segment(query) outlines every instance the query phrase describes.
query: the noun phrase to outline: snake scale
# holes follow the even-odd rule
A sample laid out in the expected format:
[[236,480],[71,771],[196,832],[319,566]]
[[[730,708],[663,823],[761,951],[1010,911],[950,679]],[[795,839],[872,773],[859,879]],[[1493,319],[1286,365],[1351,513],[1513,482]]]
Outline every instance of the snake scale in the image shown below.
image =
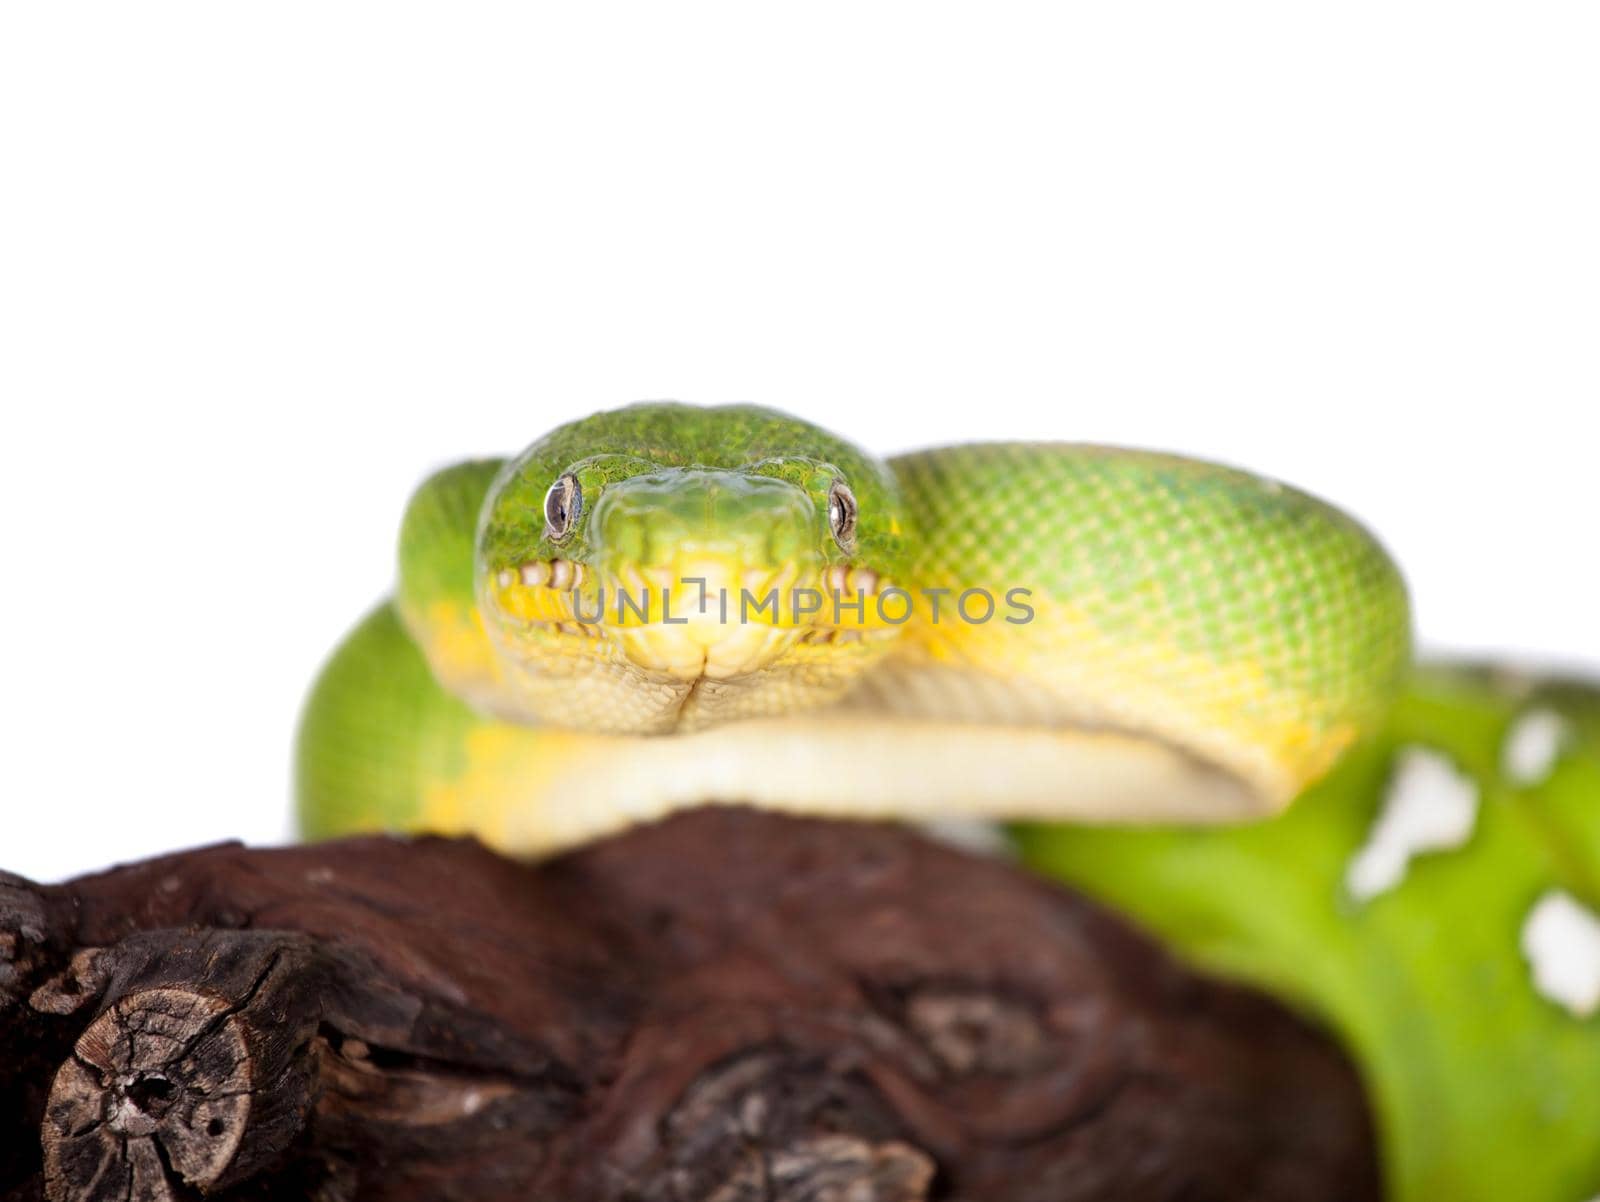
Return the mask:
[[[595,415],[555,429],[514,459],[469,462],[438,472],[414,494],[402,521],[397,595],[361,622],[324,669],[303,715],[296,765],[301,827],[313,837],[377,829],[471,833],[512,854],[545,854],[710,799],[843,817],[1008,819],[1028,863],[1108,899],[1201,964],[1268,986],[1337,1030],[1360,1062],[1376,1100],[1394,1197],[1582,1202],[1600,1186],[1600,1039],[1580,1008],[1551,997],[1525,962],[1528,916],[1549,898],[1600,902],[1600,703],[1592,689],[1412,665],[1409,604],[1399,571],[1371,535],[1340,510],[1284,484],[1214,464],[1147,452],[1071,444],[968,444],[881,460],[809,423],[766,409],[649,403]],[[1468,827],[1445,853],[1424,847],[1379,889],[1352,889],[1351,867],[1396,801],[1403,760],[1421,750],[1446,760],[1472,798]],[[1508,774],[1505,747],[1531,712],[1555,734],[1543,770]]]

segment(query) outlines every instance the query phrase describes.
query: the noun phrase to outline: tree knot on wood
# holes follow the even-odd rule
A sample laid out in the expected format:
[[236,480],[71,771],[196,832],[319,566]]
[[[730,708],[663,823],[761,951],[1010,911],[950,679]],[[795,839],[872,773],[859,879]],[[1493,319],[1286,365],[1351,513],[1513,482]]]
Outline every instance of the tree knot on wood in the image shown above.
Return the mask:
[[71,1015],[99,998],[108,982],[105,961],[100,948],[85,948],[73,953],[67,968],[36,988],[29,999],[30,1006],[40,1013],[61,1016]]
[[64,942],[50,899],[25,879],[0,871],[0,1015],[27,997],[37,979],[48,971],[58,952],[64,956],[58,945]]
[[712,1067],[690,1086],[664,1123],[664,1144],[674,1168],[663,1178],[670,1181],[672,1202],[925,1202],[937,1168],[929,1155],[907,1141],[890,1105],[866,1079],[842,1064],[787,1048],[755,1049]]
[[216,1186],[226,1175],[249,1123],[253,1078],[251,1049],[241,1022],[224,999],[173,989],[157,989],[124,997],[89,1025],[57,1075],[49,1099],[44,1134],[46,1179],[53,1196],[161,1198],[172,1196],[169,1168],[185,1185],[204,1190]]
[[1020,1001],[982,992],[947,987],[917,991],[905,1003],[905,1023],[932,1052],[946,1073],[955,1076],[978,1074],[1018,1076],[1036,1068],[1050,1050],[1045,1032],[1033,1009]]
[[219,939],[214,932],[151,943],[134,939],[121,948],[117,999],[86,1026],[52,1084],[42,1128],[45,1181],[50,1197],[162,1200],[183,1196],[184,1188],[210,1192],[250,1175],[283,1151],[299,1132],[313,1097],[310,1040],[317,1012],[304,1001],[315,964],[292,937],[254,935]]

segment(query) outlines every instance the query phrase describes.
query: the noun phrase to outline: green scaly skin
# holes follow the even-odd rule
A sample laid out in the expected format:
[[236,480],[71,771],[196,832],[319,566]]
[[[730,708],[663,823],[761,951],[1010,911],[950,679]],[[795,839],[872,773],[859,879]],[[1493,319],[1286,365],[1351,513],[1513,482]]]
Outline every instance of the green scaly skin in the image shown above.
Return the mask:
[[[893,573],[902,567],[907,539],[894,529],[905,517],[894,479],[884,466],[851,444],[802,421],[755,406],[728,406],[713,410],[660,402],[634,406],[571,422],[537,441],[507,466],[477,542],[482,571],[489,574],[529,559],[584,558],[593,534],[587,523],[559,544],[545,536],[543,498],[551,482],[564,471],[574,471],[589,498],[629,480],[670,469],[740,467],[746,474],[789,482],[804,491],[817,511],[825,505],[828,482],[837,475],[848,479],[860,503],[857,558]],[[640,557],[651,526],[643,519],[630,523],[613,554]],[[820,520],[810,541],[820,561],[831,564],[850,559],[824,532]],[[787,559],[802,554],[801,537],[774,548],[775,556]],[[740,515],[729,516],[725,529],[752,524]]]
[[[740,798],[794,810],[819,803],[756,775],[810,778],[809,756],[848,755],[853,770],[822,780],[837,813],[910,818],[998,810],[983,793],[993,758],[1015,779],[1021,757],[1008,732],[1089,726],[1180,751],[1157,765],[1213,760],[1280,804],[1355,735],[1363,741],[1283,816],[1257,826],[1202,830],[1034,825],[1019,834],[1030,864],[1106,897],[1204,965],[1265,984],[1340,1031],[1358,1058],[1377,1098],[1395,1197],[1579,1202],[1600,1192],[1600,1158],[1587,1137],[1600,1113],[1600,1035],[1537,994],[1517,943],[1529,907],[1551,888],[1595,904],[1600,815],[1600,703],[1580,689],[1549,696],[1571,726],[1565,755],[1550,778],[1513,791],[1498,772],[1505,730],[1530,701],[1483,680],[1432,671],[1408,678],[1409,620],[1398,573],[1364,531],[1326,504],[1248,474],[1161,455],[1066,445],[972,445],[879,461],[802,421],[746,406],[712,410],[648,404],[568,424],[513,460],[464,464],[436,475],[413,498],[402,527],[398,597],[365,619],[327,666],[305,711],[296,769],[302,826],[312,838],[372,829],[472,831],[507,849],[538,852],[697,800]],[[602,639],[580,640],[503,604],[522,565],[562,559],[583,567],[587,589],[679,545],[703,546],[747,569],[869,569],[916,588],[1029,587],[1040,618],[1030,626],[935,627],[918,618],[871,656],[840,647],[832,667],[856,685],[840,703],[795,691],[782,671],[759,677],[750,720],[685,737],[594,733],[582,697],[603,685],[614,690],[601,708],[662,681]],[[1383,801],[1395,749],[1419,743],[1438,748],[1477,780],[1485,798],[1467,847],[1421,857],[1398,889],[1357,905],[1343,880]],[[1095,765],[1094,742],[1062,737],[1062,758],[1026,815],[1083,818],[1074,795]],[[893,753],[924,728],[958,743],[972,777],[941,764],[897,797],[893,784],[919,766]],[[580,525],[560,541],[546,536],[544,490],[564,471],[579,477],[587,503]],[[846,550],[828,536],[828,485],[843,477],[861,502],[858,545]],[[644,762],[682,787],[656,807],[617,811],[641,786],[618,767]],[[945,786],[944,810],[917,793]],[[602,682],[589,664],[609,655]]]

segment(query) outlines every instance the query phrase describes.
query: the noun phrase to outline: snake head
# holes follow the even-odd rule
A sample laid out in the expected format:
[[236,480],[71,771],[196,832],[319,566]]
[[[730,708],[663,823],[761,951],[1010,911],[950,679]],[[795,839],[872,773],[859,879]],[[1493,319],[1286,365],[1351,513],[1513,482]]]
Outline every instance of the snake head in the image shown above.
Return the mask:
[[762,409],[643,405],[563,426],[506,466],[492,487],[480,522],[477,551],[477,602],[521,717],[552,724],[613,731],[662,732],[823,703],[839,696],[888,646],[899,627],[880,618],[876,598],[900,569],[905,540],[898,489],[885,467],[850,445],[802,422]]

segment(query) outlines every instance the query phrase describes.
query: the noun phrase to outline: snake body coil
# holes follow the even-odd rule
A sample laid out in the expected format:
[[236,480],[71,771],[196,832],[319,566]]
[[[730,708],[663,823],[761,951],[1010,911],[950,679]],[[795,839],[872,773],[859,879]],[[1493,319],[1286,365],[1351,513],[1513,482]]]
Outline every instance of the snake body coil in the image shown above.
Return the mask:
[[[1583,965],[1551,941],[1600,904],[1600,691],[1493,674],[1409,669],[1409,616],[1398,572],[1365,531],[1330,506],[1257,476],[1169,456],[1076,445],[969,445],[879,461],[813,426],[766,410],[648,404],[558,428],[514,460],[460,464],[423,484],[403,519],[398,596],[364,620],[323,671],[303,718],[297,770],[302,826],[312,836],[378,828],[467,832],[514,853],[546,852],[713,798],[845,817],[1037,819],[1015,835],[1030,864],[1110,900],[1202,965],[1270,988],[1338,1031],[1363,1067],[1381,1124],[1392,1196],[1416,1202],[1571,1202],[1600,1195],[1600,1036]],[[1453,816],[1448,839],[1401,847],[1392,840],[1436,825],[1418,818],[1443,803]]]
[[[301,758],[301,809],[316,832],[375,825],[473,831],[513,852],[542,852],[681,805],[715,799],[838,814],[1224,820],[1275,813],[1381,719],[1409,662],[1408,608],[1398,572],[1369,535],[1344,514],[1300,492],[1240,471],[1164,455],[1077,445],[976,443],[881,461],[812,425],[762,408],[643,404],[561,426],[515,459],[446,469],[417,492],[403,524],[396,612],[376,615],[334,664],[313,702]],[[404,696],[407,718],[374,726]]]

